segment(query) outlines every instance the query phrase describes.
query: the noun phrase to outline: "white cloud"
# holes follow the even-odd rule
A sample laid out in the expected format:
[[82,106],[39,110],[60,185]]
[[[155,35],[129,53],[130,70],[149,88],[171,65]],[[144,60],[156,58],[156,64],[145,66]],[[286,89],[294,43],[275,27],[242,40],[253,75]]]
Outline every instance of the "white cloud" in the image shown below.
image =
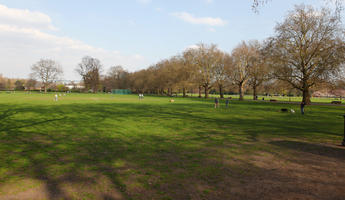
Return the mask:
[[196,17],[193,15],[189,13],[185,12],[178,12],[176,13],[172,13],[172,15],[186,22],[193,24],[199,24],[211,26],[222,26],[226,25],[227,22],[224,20],[220,18],[204,17]]
[[137,0],[137,2],[144,4],[148,4],[152,2],[152,0]]
[[214,2],[214,0],[204,0],[204,2],[209,4]]
[[199,46],[195,44],[187,46],[184,50],[193,49],[199,49]]
[[43,13],[33,11],[17,9],[9,8],[5,6],[0,4],[0,23],[3,24],[11,24],[16,25],[21,27],[32,28],[44,29],[51,30],[57,30],[57,28],[53,26],[51,22],[51,18],[47,15]]
[[66,79],[76,79],[80,77],[73,71],[83,56],[88,55],[100,59],[105,67],[109,67],[113,65],[122,65],[131,71],[145,67],[150,63],[142,56],[137,54],[133,55],[124,55],[117,51],[111,51],[100,48],[94,47],[83,42],[67,37],[61,37],[44,31],[48,29],[51,30],[52,25],[50,17],[42,13],[10,8],[0,5],[0,53],[1,57],[0,62],[0,73],[9,77],[27,77],[30,72],[30,66],[42,58],[50,58],[59,62],[63,67]]

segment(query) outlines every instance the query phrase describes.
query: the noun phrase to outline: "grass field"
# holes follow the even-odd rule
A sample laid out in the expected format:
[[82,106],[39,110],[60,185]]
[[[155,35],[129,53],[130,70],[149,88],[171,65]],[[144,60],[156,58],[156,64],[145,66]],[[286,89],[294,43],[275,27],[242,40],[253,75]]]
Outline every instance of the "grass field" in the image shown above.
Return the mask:
[[[258,95],[258,100],[261,101],[263,97],[265,101],[268,101],[272,99],[279,101],[292,102],[299,102],[299,104],[302,100],[302,97],[298,97],[296,96],[292,97],[284,96],[268,96]],[[338,97],[312,97],[311,99],[312,103],[330,103],[333,101],[341,101],[343,105],[345,102],[345,97],[340,98]],[[226,98],[230,97],[234,99],[239,99],[239,95],[224,95],[224,98]],[[251,100],[253,99],[253,95],[245,95],[244,98],[246,100]],[[194,94],[188,93],[188,96],[195,97],[199,96],[197,95],[199,94]],[[208,96],[213,97],[219,97],[219,94],[211,94]],[[182,97],[183,95],[181,94],[177,94]]]
[[[212,100],[192,98],[176,98],[174,103],[169,103],[169,97],[146,97],[141,102],[136,95],[117,96],[106,94],[70,94],[60,97],[58,102],[54,102],[53,94],[30,94],[18,93],[14,94],[0,93],[0,199],[168,199],[202,199],[344,199],[345,175],[345,148],[338,146],[342,142],[345,106],[307,106],[305,116],[300,115],[298,105],[248,101],[231,101],[229,110],[225,108],[222,101],[220,109],[214,109]],[[296,114],[279,112],[282,107],[296,110]]]

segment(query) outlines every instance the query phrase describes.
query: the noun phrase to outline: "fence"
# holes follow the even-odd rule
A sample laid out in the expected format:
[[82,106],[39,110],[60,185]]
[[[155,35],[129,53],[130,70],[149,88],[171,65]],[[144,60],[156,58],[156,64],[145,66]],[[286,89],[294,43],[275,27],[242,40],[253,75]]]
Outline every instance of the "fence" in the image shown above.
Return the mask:
[[118,94],[122,95],[131,94],[132,93],[131,90],[127,89],[112,89],[111,92],[112,90],[112,94]]

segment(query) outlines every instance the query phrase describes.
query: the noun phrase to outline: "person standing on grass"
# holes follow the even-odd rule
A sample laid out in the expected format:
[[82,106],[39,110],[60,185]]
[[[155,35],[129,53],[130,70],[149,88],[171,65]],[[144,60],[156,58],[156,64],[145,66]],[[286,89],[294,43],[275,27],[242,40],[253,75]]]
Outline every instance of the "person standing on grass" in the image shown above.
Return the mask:
[[226,108],[230,107],[229,106],[229,98],[227,98],[225,104],[226,104]]
[[53,100],[58,101],[58,96],[59,95],[55,94],[55,99]]
[[219,106],[219,99],[217,98],[215,98],[215,108],[218,108]]
[[303,114],[304,116],[304,111],[305,103],[302,101],[300,107],[302,116]]

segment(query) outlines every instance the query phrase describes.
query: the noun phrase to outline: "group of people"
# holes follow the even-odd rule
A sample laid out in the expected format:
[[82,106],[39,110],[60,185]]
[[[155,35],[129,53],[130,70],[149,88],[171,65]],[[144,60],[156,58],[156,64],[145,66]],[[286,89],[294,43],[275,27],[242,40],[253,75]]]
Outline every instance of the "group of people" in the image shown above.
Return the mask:
[[[219,108],[219,98],[215,98],[214,101],[215,104],[214,105],[215,108]],[[227,99],[226,97],[225,104],[226,108],[230,107],[229,106],[230,100],[231,99],[229,96]],[[304,115],[304,110],[305,104],[302,102],[300,106],[301,110],[301,114]],[[144,95],[143,93],[139,93],[139,100],[140,100],[144,99]],[[58,94],[55,94],[54,99],[54,101],[58,101],[58,95]],[[61,96],[61,94],[59,94],[59,96]],[[64,96],[66,95],[65,93]]]
[[[215,108],[219,108],[219,98],[215,98],[214,102],[215,100]],[[230,97],[228,98],[226,98],[225,103],[227,109],[229,106],[230,101]]]
[[[303,102],[300,104],[301,114],[304,115],[305,111],[305,103]],[[215,98],[214,101],[215,102],[214,106],[215,108],[219,108],[219,98]],[[230,107],[229,106],[230,101],[230,97],[226,99],[225,102],[226,108]],[[294,111],[293,112],[294,114]]]
[[[59,95],[61,97],[62,96],[61,92],[58,96],[58,94],[55,94],[54,97],[54,101],[56,101],[57,103]],[[66,96],[65,92],[63,95],[64,96]]]

